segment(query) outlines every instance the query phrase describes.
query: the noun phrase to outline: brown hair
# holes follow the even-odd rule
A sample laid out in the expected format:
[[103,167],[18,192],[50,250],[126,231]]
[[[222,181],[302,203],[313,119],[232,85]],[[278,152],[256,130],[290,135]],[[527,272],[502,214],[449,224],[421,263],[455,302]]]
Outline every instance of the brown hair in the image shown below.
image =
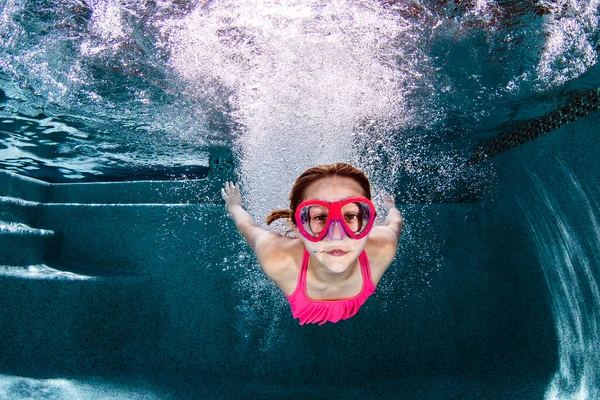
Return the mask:
[[307,187],[314,182],[327,177],[333,177],[337,176],[350,178],[355,180],[361,186],[369,200],[371,199],[370,183],[366,175],[359,169],[347,163],[333,163],[335,164],[321,165],[308,169],[297,178],[293,186],[289,196],[290,204],[290,209],[286,210],[273,210],[266,218],[267,225],[281,218],[287,218],[295,225],[295,214],[297,206],[304,200],[304,193]]

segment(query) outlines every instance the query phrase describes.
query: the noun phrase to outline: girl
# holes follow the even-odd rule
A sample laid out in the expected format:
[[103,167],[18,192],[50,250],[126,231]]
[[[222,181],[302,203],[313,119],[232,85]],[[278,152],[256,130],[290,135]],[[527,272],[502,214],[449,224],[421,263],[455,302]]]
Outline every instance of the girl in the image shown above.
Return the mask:
[[292,238],[268,231],[260,227],[242,207],[242,201],[238,185],[227,181],[222,193],[229,215],[254,252],[263,271],[284,293],[290,303],[293,316],[300,320],[300,324],[334,322],[352,317],[375,290],[377,284],[394,259],[403,223],[402,215],[396,208],[392,197],[385,194],[384,199],[387,215],[384,225],[373,227],[376,213],[372,203],[369,180],[363,172],[347,163],[328,164],[308,169],[295,182],[290,194],[290,209],[272,211],[267,217],[267,225],[280,218],[286,218],[292,224],[296,237]]

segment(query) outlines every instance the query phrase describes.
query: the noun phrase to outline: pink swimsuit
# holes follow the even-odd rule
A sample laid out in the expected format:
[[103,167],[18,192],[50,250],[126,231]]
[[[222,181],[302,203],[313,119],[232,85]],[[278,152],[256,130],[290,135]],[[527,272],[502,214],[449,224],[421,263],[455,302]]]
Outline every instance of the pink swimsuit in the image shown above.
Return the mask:
[[336,322],[354,316],[370,295],[374,293],[376,288],[371,278],[369,261],[364,250],[358,257],[363,281],[363,287],[361,292],[356,296],[347,299],[337,300],[313,300],[309,298],[306,289],[306,277],[308,266],[309,254],[305,249],[298,283],[296,289],[291,295],[286,296],[291,306],[292,313],[294,318],[299,318],[301,326],[308,323],[318,323],[322,325],[326,322]]

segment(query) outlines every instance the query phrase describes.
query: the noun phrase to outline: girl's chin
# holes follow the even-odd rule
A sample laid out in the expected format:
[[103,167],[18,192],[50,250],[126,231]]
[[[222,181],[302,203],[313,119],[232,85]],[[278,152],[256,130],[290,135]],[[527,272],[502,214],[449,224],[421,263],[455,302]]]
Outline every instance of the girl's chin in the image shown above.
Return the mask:
[[348,262],[337,262],[329,260],[325,260],[324,265],[327,269],[328,270],[333,273],[341,273],[347,270],[349,266]]

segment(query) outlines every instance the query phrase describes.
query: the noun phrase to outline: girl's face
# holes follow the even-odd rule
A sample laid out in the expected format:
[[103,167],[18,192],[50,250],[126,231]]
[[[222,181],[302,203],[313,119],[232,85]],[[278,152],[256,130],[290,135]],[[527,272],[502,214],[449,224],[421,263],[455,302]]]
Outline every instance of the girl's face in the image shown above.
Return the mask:
[[[342,227],[338,224],[334,224],[332,235],[328,235],[322,240],[318,242],[314,242],[310,241],[300,234],[297,227],[295,229],[296,234],[303,242],[307,250],[316,261],[332,273],[341,273],[345,271],[353,264],[364,249],[366,245],[367,237],[356,240],[348,237]],[[307,187],[302,201],[316,199],[332,202],[339,201],[351,197],[363,197],[367,195],[359,184],[351,178],[334,176],[336,177],[326,177],[314,182]]]

